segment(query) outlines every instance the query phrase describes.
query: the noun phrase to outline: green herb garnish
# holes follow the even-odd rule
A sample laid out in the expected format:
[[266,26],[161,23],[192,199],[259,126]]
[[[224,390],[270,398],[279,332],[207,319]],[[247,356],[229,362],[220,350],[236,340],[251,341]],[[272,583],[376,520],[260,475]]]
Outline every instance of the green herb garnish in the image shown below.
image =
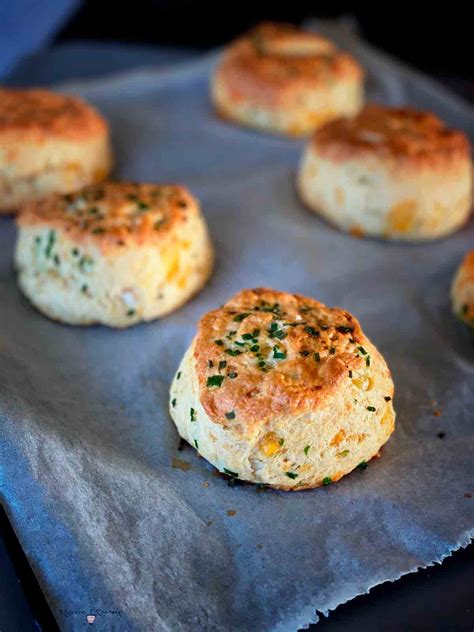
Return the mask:
[[226,349],[225,352],[227,354],[231,356],[237,356],[241,354],[242,352],[239,350]]
[[289,472],[285,472],[285,475],[291,479],[295,480],[298,476],[298,474],[294,472],[288,471]]
[[226,468],[223,468],[225,474],[234,478],[238,478],[238,473],[232,471]]
[[273,347],[273,358],[278,359],[286,359],[287,355],[285,351],[280,351],[277,346]]
[[220,375],[214,375],[207,378],[207,384],[206,382],[207,387],[214,387],[218,388],[221,386],[224,379],[224,376]]
[[341,333],[351,333],[353,332],[353,328],[348,326],[340,326],[336,327],[336,330]]
[[331,477],[328,476],[323,479],[323,485],[326,486],[330,485],[333,482]]
[[190,420],[191,422],[195,422],[196,420],[196,412],[194,408],[192,406],[190,409]]
[[225,417],[229,420],[231,420],[235,419],[236,415],[234,410],[225,413]]
[[50,230],[48,233],[47,244],[46,243],[45,254],[46,258],[50,258],[51,252],[56,240],[56,234],[54,230]]
[[311,446],[310,445],[306,445],[308,446],[305,446],[304,451],[305,455],[307,456]]
[[376,412],[376,408],[372,406],[367,406],[367,410],[371,412]]
[[365,461],[363,461],[357,465],[357,468],[362,471],[366,469],[368,467],[368,463]]
[[233,321],[237,322],[241,322],[251,314],[247,313],[242,313],[240,314],[236,314],[238,315],[234,316]]

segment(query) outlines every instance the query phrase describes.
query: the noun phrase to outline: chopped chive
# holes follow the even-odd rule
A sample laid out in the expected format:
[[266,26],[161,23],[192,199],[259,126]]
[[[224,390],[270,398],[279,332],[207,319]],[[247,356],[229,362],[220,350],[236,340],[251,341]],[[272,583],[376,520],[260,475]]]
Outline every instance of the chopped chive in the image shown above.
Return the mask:
[[198,449],[199,449],[198,441],[195,439],[194,440],[194,444],[197,450]]
[[283,447],[284,442],[284,438],[280,438],[279,443],[280,448],[282,445]]
[[386,402],[390,402],[392,398],[389,396],[385,396],[384,399]]
[[340,326],[336,327],[336,330],[341,333],[351,333],[354,331],[352,327],[346,326]]
[[367,355],[366,359],[365,357],[366,366],[369,367],[371,363],[371,360],[370,355]]
[[353,373],[352,370],[349,370],[348,372],[349,378],[352,378],[353,377]]
[[307,456],[311,446],[310,445],[306,445],[308,446],[305,446],[304,451],[305,455]]
[[130,317],[135,315],[136,314],[136,310],[134,309],[129,309],[126,314]]
[[250,351],[255,353],[259,351],[260,347],[258,344],[256,344],[251,347],[250,346]]
[[367,352],[362,346],[358,346],[357,349],[359,350],[361,354],[365,356],[366,354],[367,356]]
[[340,454],[340,456],[345,457],[349,454],[349,450],[347,449],[343,451]]
[[315,361],[319,363],[320,361],[320,356],[319,352],[315,352],[314,355]]
[[368,467],[368,463],[365,461],[363,461],[357,465],[357,468],[362,471],[366,469]]
[[214,365],[213,361],[210,359],[207,364],[208,368],[212,368]]
[[280,351],[277,346],[273,347],[273,358],[278,359],[286,359],[287,355],[285,351]]
[[376,408],[372,406],[367,406],[367,410],[371,412],[375,412],[376,410]]
[[240,314],[236,314],[238,315],[234,316],[233,321],[237,322],[241,322],[251,314],[247,313],[242,313]]
[[88,285],[87,284],[83,284],[81,287],[81,291],[83,294],[87,293],[88,289]]
[[179,370],[176,377],[178,381],[181,377],[182,374]]
[[254,336],[250,333],[246,333],[242,335],[242,339],[247,340],[254,338],[252,337]]
[[87,273],[91,271],[93,267],[94,263],[93,259],[90,257],[86,255],[85,255],[80,258],[78,265],[79,267],[82,272]]
[[306,350],[302,350],[300,353],[301,356],[303,357],[307,357],[310,353],[310,351]]
[[224,376],[220,375],[214,375],[207,378],[207,384],[206,382],[207,387],[214,387],[218,388],[221,386],[224,379]]
[[175,399],[177,398],[174,398],[171,403],[172,403],[172,406],[173,408],[176,407],[177,400]]
[[225,413],[225,417],[229,420],[231,420],[235,419],[236,415],[234,410]]
[[226,468],[223,468],[225,474],[232,477],[233,478],[238,478],[238,473],[232,471]]
[[196,420],[196,412],[194,408],[192,406],[190,409],[190,420],[191,422],[195,422]]
[[53,258],[55,265],[58,266],[60,265],[60,258],[56,253]]
[[237,373],[232,371],[228,373],[228,377],[231,379],[235,379],[238,375]]
[[73,248],[72,251],[72,255],[75,257],[79,256],[79,254],[80,254],[78,249],[77,248]]
[[51,254],[52,249],[56,240],[56,234],[54,230],[49,230],[48,235],[47,242],[45,250],[45,254],[46,258],[49,258]]
[[333,482],[331,477],[328,476],[323,479],[323,485],[326,486],[330,485]]
[[227,363],[225,360],[223,360],[219,362],[218,369],[221,370],[226,367]]
[[225,352],[227,354],[231,356],[237,356],[241,354],[242,352],[239,350],[226,349]]
[[218,339],[214,341],[216,345],[221,346],[224,344],[222,340],[220,339]]
[[314,327],[310,326],[306,326],[304,329],[304,331],[313,337],[319,337],[320,335],[319,331],[317,331]]
[[298,474],[294,472],[289,471],[284,474],[289,478],[294,480],[295,479],[298,477]]
[[336,351],[335,347],[331,347],[329,350],[329,353],[332,355],[334,355]]

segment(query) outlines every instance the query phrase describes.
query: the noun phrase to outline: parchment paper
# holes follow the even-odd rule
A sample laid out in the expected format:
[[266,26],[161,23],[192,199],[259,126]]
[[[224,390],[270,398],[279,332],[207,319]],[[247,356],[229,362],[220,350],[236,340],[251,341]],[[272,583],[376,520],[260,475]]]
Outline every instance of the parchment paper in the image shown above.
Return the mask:
[[[215,55],[170,69],[140,71],[106,80],[68,86],[96,103],[111,122],[118,162],[115,176],[137,180],[185,182],[201,200],[218,254],[216,272],[202,294],[170,317],[121,332],[99,327],[80,329],[53,323],[34,311],[17,291],[11,262],[15,230],[11,219],[0,220],[0,494],[63,630],[81,630],[92,613],[100,630],[294,630],[318,619],[316,611],[325,612],[376,585],[440,560],[472,538],[474,521],[473,476],[474,349],[471,338],[450,314],[448,292],[452,276],[465,250],[473,246],[473,223],[447,240],[414,246],[355,239],[336,231],[300,206],[292,182],[303,143],[266,136],[228,125],[214,117],[208,100],[207,80]],[[290,494],[271,491],[260,493],[251,485],[230,487],[189,447],[178,453],[178,437],[167,413],[168,388],[174,371],[192,337],[199,317],[241,288],[263,285],[302,293],[354,312],[391,367],[396,385],[397,430],[379,458],[330,487]],[[435,86],[344,34],[345,45],[355,51],[369,69],[369,95],[380,100],[429,107],[472,133],[474,116],[467,106]],[[171,467],[175,456],[191,464],[188,472]]]

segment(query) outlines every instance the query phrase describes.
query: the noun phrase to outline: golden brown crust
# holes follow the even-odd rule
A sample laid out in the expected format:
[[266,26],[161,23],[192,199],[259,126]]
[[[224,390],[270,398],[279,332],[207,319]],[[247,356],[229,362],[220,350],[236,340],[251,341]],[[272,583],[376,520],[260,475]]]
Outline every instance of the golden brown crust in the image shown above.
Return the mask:
[[224,77],[228,89],[236,102],[244,100],[258,103],[269,108],[277,108],[285,99],[293,99],[300,89],[317,88],[340,78],[351,77],[360,81],[363,74],[362,68],[351,56],[336,49],[332,43],[322,37],[286,24],[263,23],[236,41],[228,47],[218,70],[218,77]]
[[474,327],[474,249],[466,254],[458,271],[455,278],[452,290],[453,298],[453,307],[459,318],[469,325],[470,327]]
[[372,104],[367,106],[354,118],[340,118],[328,123],[316,131],[312,139],[312,145],[320,155],[336,160],[345,160],[349,158],[371,155],[382,157],[394,157],[399,160],[406,160],[417,165],[444,166],[460,159],[464,160],[469,159],[470,147],[468,139],[462,132],[450,129],[434,114],[405,107],[397,108]]
[[222,307],[207,314],[201,320],[195,342],[194,353],[201,395],[200,400],[208,416],[216,423],[225,423],[227,411],[234,411],[238,420],[250,428],[282,413],[288,416],[323,405],[338,389],[342,380],[347,378],[348,371],[359,369],[372,359],[378,360],[379,354],[362,332],[358,322],[350,313],[338,308],[329,308],[314,300],[301,296],[266,289],[242,290]]
[[18,226],[41,225],[62,230],[78,243],[87,241],[106,251],[111,248],[121,248],[125,246],[160,241],[180,224],[187,221],[191,213],[199,212],[197,202],[185,187],[174,185],[139,184],[128,182],[116,182],[108,181],[100,184],[88,186],[75,193],[62,195],[54,194],[40,200],[25,205],[17,218]]
[[53,137],[79,141],[107,132],[107,124],[101,115],[92,107],[81,99],[44,90],[16,90],[4,88],[0,88],[0,138],[14,136],[19,138],[28,137],[39,141],[43,138],[49,138]]

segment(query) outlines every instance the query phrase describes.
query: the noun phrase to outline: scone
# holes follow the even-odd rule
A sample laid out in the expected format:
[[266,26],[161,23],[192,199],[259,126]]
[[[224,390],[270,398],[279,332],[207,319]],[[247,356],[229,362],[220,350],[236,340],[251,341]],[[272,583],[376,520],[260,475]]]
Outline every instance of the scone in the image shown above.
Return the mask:
[[307,206],[340,228],[353,234],[412,241],[438,238],[453,232],[465,223],[469,215],[472,202],[472,173],[469,141],[463,133],[448,129],[434,114],[403,108],[369,105],[356,118],[335,120],[317,130],[306,148],[300,168],[297,183],[300,196]]
[[467,253],[455,276],[451,289],[451,297],[453,310],[456,315],[471,328],[474,328],[474,250]]
[[346,53],[339,51],[332,42],[320,36],[286,24],[263,23],[230,45],[225,52],[212,78],[211,97],[217,112],[225,118],[245,126],[294,137],[307,135],[324,123],[341,115],[351,115],[357,113],[363,102],[363,70],[356,60]]
[[106,182],[100,185],[91,185],[74,194],[56,195],[25,205],[17,218],[18,234],[15,257],[20,289],[41,312],[54,319],[76,325],[104,324],[115,327],[123,327],[162,316],[178,308],[203,287],[212,270],[213,252],[206,224],[196,200],[183,186]]
[[0,88],[0,213],[15,211],[24,202],[41,197],[52,192],[70,192],[89,184],[101,181],[108,175],[111,167],[111,151],[107,123],[97,111],[80,99],[43,90],[17,90]]
[[242,290],[223,306],[205,315],[200,321],[197,334],[182,361],[171,387],[170,412],[180,435],[220,471],[233,477],[286,490],[299,490],[332,483],[375,456],[394,430],[395,413],[392,404],[394,385],[384,359],[363,333],[357,320],[349,313],[337,308],[330,308],[310,298],[267,289]]

